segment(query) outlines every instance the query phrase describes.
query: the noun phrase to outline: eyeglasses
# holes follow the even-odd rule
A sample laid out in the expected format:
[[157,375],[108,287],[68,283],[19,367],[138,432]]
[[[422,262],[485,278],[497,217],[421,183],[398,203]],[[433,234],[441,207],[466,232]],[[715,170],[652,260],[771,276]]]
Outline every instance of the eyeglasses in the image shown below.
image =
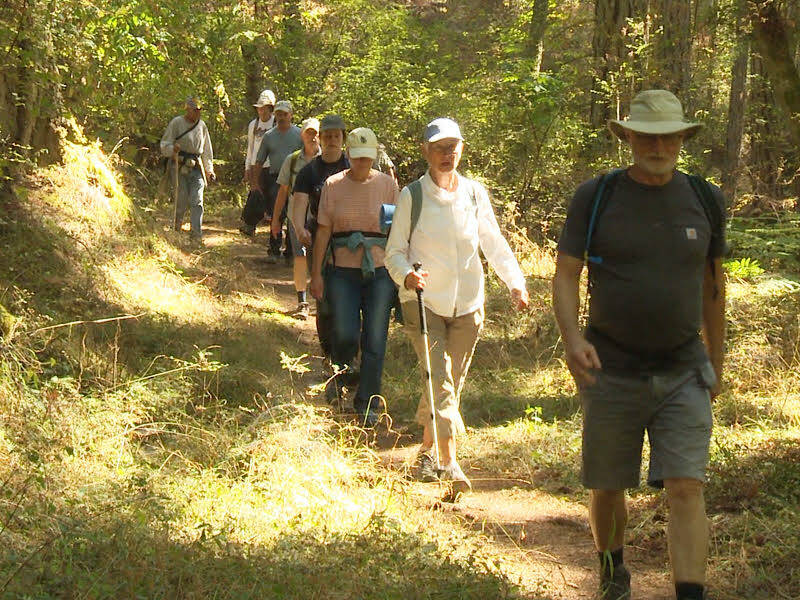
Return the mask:
[[684,136],[682,132],[667,134],[646,134],[635,132],[631,132],[638,142],[653,145],[660,141],[665,145],[674,145],[682,141]]
[[460,146],[459,142],[453,143],[438,145],[435,143],[430,145],[431,151],[438,154],[447,155],[455,154],[458,150]]

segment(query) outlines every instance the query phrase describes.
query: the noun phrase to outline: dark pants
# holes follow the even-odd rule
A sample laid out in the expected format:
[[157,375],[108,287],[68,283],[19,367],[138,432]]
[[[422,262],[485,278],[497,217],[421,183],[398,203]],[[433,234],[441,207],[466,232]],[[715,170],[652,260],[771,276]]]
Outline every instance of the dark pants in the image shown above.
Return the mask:
[[[281,228],[277,237],[270,234],[270,239],[268,253],[273,256],[280,256],[280,248],[284,238],[284,234],[283,230],[285,223],[287,227],[291,226],[287,220],[287,214],[288,202],[287,202],[280,215],[273,215],[273,219],[280,219]],[[293,255],[291,236],[288,236],[288,230],[285,237],[286,241],[286,246],[283,253],[285,257],[292,257]]]
[[391,309],[394,303],[397,290],[385,267],[377,268],[373,277],[363,277],[360,268],[332,267],[326,281],[326,298],[329,302],[332,314],[332,361],[337,365],[350,365],[361,347],[361,360],[360,379],[354,402],[356,409],[367,404],[372,396],[380,394],[383,368]]
[[262,191],[251,189],[246,200],[241,217],[244,222],[250,227],[255,228],[260,221],[264,218],[265,214],[271,216],[272,214],[279,187],[277,183],[277,175],[270,174],[266,169],[262,169],[259,179],[259,183]]

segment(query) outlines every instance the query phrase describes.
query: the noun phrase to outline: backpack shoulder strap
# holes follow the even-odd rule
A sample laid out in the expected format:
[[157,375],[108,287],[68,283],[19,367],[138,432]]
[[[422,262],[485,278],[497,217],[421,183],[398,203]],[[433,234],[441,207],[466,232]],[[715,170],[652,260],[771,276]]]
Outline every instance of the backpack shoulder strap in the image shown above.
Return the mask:
[[606,206],[610,197],[619,175],[623,172],[624,169],[615,169],[601,176],[595,189],[587,225],[584,253],[584,264],[593,263],[602,263],[602,257],[590,255],[590,249],[593,236],[596,229],[598,220]]
[[414,180],[407,186],[411,195],[412,202],[410,220],[410,225],[408,241],[410,242],[412,236],[420,217],[422,206],[422,188],[420,180]]
[[709,182],[701,176],[692,174],[692,175],[687,174],[688,179],[692,188],[699,200],[711,227],[711,234],[713,239],[718,239],[722,234],[722,227],[724,220],[720,206],[715,199]]

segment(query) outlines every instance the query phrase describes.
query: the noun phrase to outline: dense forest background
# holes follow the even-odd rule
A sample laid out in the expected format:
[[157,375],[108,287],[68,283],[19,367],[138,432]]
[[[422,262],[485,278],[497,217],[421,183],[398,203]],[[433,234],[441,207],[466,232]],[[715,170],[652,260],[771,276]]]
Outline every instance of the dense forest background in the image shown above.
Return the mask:
[[372,0],[204,0],[110,0],[92,3],[79,0],[9,0],[0,7],[0,124],[2,132],[0,164],[7,175],[26,163],[58,161],[60,142],[78,127],[150,177],[158,141],[168,119],[181,111],[184,97],[196,93],[209,103],[206,114],[224,183],[240,183],[245,125],[253,116],[252,102],[265,86],[296,106],[296,120],[337,110],[352,126],[371,126],[385,143],[406,181],[424,167],[417,148],[421,129],[433,116],[448,115],[461,122],[468,142],[465,169],[484,177],[536,242],[552,238],[567,197],[582,178],[625,160],[624,152],[605,130],[605,120],[625,114],[631,96],[645,87],[666,87],[683,100],[688,117],[706,123],[704,133],[688,143],[681,167],[708,176],[722,185],[736,214],[753,215],[796,210],[800,187],[800,75],[800,36],[796,35],[800,6],[795,0],[411,0],[389,2]]
[[[726,365],[723,390],[716,403],[706,499],[712,534],[708,579],[717,600],[800,599],[800,33],[800,0],[1,0],[0,16],[0,598],[190,598],[311,600],[321,598],[580,600],[595,593],[597,563],[586,518],[587,494],[580,484],[581,412],[550,305],[555,243],[569,198],[581,180],[630,160],[627,152],[605,129],[606,119],[624,115],[635,92],[657,85],[677,92],[689,117],[707,126],[684,147],[679,166],[720,183],[729,201]],[[266,232],[252,241],[238,233],[246,123],[255,116],[251,104],[264,86],[295,103],[295,120],[339,111],[351,126],[370,126],[387,146],[405,184],[425,167],[418,147],[424,125],[437,115],[457,118],[468,141],[462,169],[486,182],[531,291],[532,311],[515,313],[498,278],[487,278],[487,320],[461,397],[467,429],[458,448],[475,490],[458,504],[441,503],[440,489],[407,478],[420,435],[413,423],[421,386],[416,357],[399,325],[391,327],[383,381],[389,414],[374,437],[323,398],[329,371],[319,353],[312,322],[291,317],[296,300],[289,267],[264,264]],[[171,228],[170,205],[158,199],[158,140],[190,93],[205,99],[220,181],[206,190],[205,246],[197,247]],[[662,494],[642,488],[632,492],[627,556],[634,574],[634,598],[672,599]]]

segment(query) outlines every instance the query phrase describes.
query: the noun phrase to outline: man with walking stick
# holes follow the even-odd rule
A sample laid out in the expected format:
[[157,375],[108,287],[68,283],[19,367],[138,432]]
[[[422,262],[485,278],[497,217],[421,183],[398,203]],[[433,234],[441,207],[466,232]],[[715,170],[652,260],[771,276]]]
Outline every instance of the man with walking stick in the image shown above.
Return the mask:
[[180,231],[186,210],[190,209],[191,241],[202,244],[203,192],[208,182],[216,179],[213,167],[213,150],[207,126],[200,117],[203,104],[196,97],[189,97],[185,102],[186,113],[171,120],[160,142],[160,148],[163,156],[170,158],[173,162],[174,176],[174,192],[175,208],[173,226],[176,231]]
[[[508,244],[501,233],[486,190],[482,185],[459,174],[456,170],[463,150],[463,138],[456,122],[438,117],[424,131],[422,150],[429,167],[425,175],[401,191],[386,248],[385,262],[391,276],[398,285],[406,331],[421,362],[426,364],[427,397],[420,402],[416,417],[423,428],[423,439],[417,461],[419,479],[450,481],[455,493],[469,490],[472,486],[456,460],[456,436],[466,430],[459,410],[461,390],[483,322],[484,310],[484,276],[479,249],[510,290],[513,303],[517,309],[526,309],[529,300],[524,277]],[[423,267],[415,270],[412,263],[422,263]]]

